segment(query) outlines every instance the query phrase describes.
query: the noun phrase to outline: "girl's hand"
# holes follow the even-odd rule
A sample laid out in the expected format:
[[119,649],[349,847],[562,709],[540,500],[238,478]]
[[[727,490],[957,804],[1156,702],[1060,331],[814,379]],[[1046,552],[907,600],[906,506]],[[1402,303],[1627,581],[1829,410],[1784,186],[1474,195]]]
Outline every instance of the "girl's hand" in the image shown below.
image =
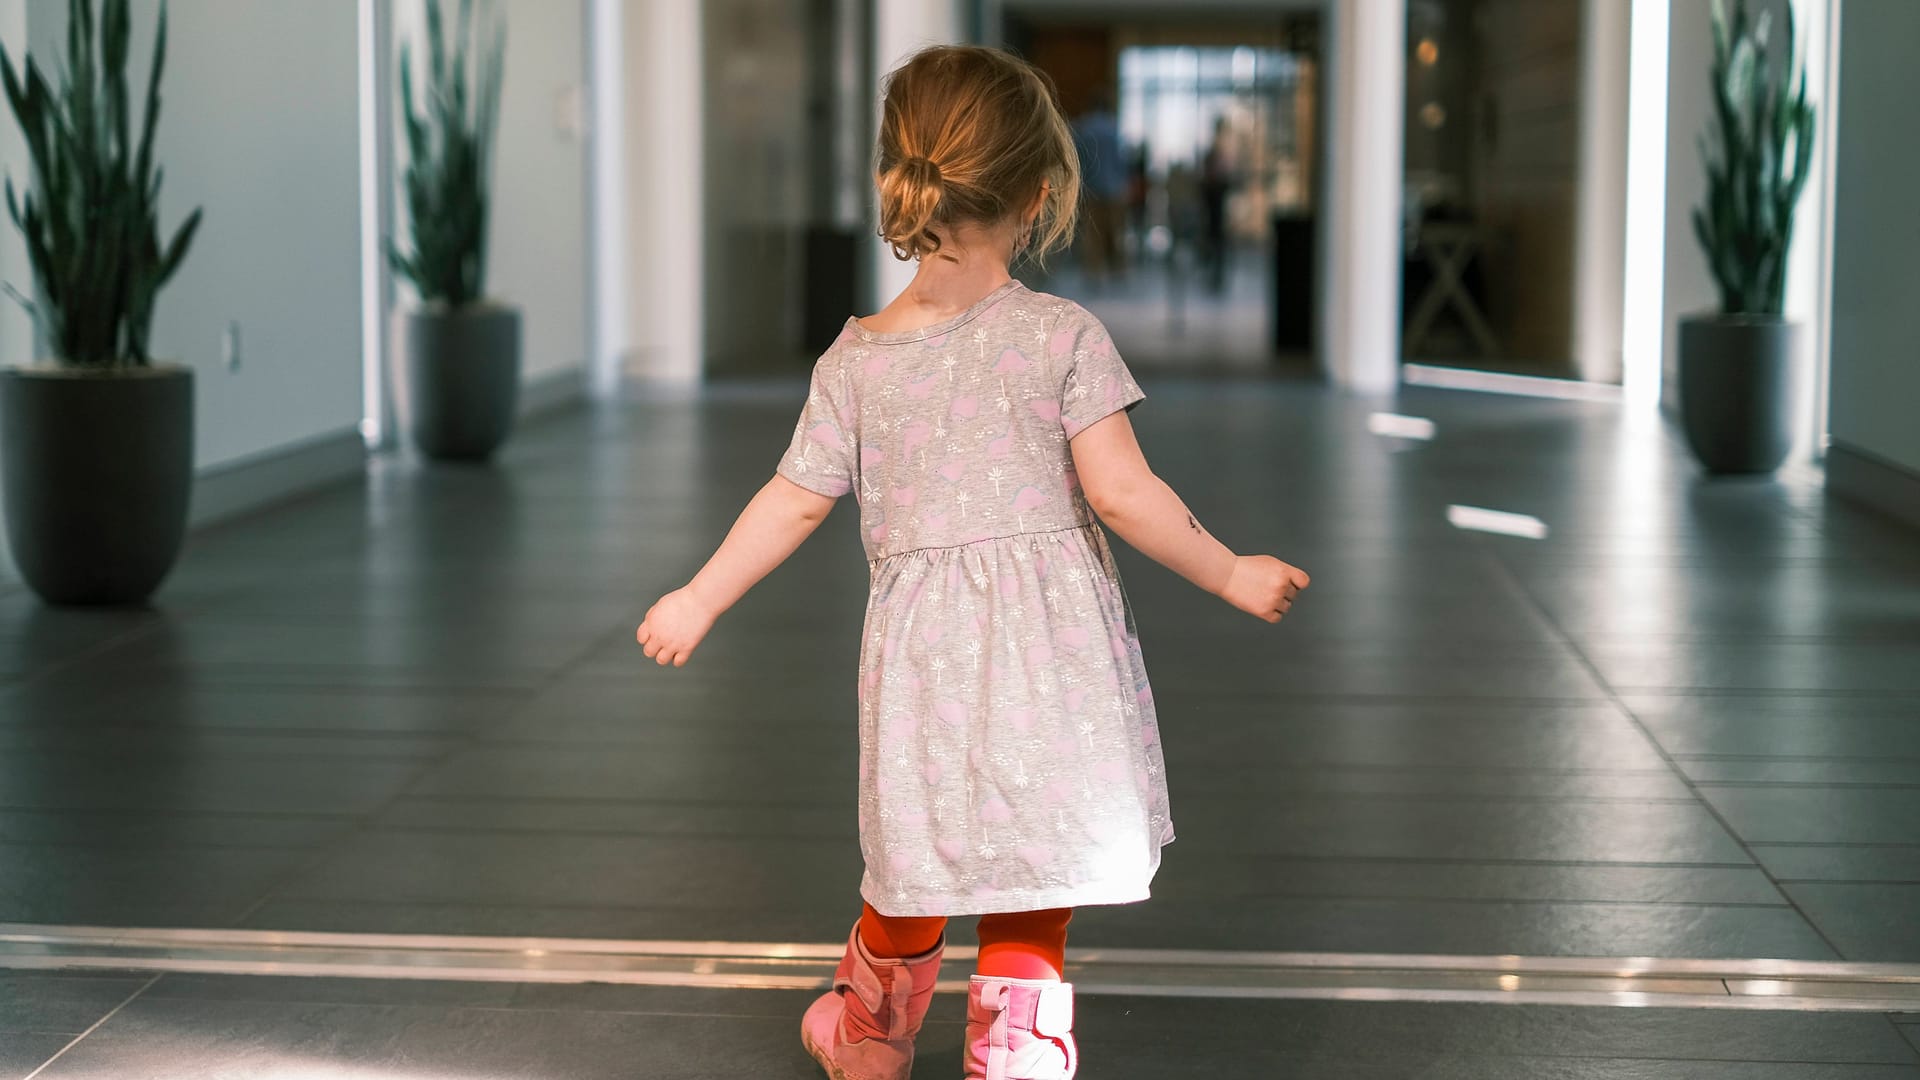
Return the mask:
[[1289,610],[1299,591],[1307,588],[1311,580],[1305,572],[1270,555],[1237,556],[1229,578],[1220,596],[1234,607],[1271,623],[1277,623]]
[[637,631],[636,637],[646,656],[661,665],[683,666],[714,624],[718,614],[686,588],[681,588],[660,598],[648,611]]

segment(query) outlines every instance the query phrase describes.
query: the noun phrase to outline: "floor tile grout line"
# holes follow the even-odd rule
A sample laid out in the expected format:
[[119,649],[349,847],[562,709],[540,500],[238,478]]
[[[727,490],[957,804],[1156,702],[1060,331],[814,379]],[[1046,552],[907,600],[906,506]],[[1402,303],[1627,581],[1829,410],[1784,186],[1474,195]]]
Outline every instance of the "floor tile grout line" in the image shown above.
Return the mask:
[[1623,713],[1674,771],[1677,778],[1692,792],[1702,808],[1741,849],[1808,928],[1837,957],[1844,958],[1846,954],[1788,892],[1752,849],[1748,842],[1704,795],[1638,713],[1623,700],[1622,692],[1611,683],[1590,657],[1491,546],[1482,547],[1483,555],[1493,563],[1498,578],[1548,624],[1554,634],[1568,646],[1587,673],[1606,693],[1608,699]]
[[165,973],[156,973],[127,997],[31,1072],[25,1076],[22,1080],[35,1080],[62,1057],[72,1050],[135,1000],[145,993],[165,977]]
[[[303,876],[340,850],[350,841],[372,834],[374,823],[396,806],[410,788],[435,769],[478,744],[477,732],[469,731],[456,736],[447,750],[422,760],[406,779],[396,785],[391,796],[368,811],[339,835],[317,845],[293,867],[270,883],[254,901],[233,917],[233,922],[243,925],[279,896],[285,887]],[[544,691],[564,682],[565,674],[581,665],[599,649],[598,644],[590,644],[579,651],[572,660],[556,667],[544,681],[505,705],[503,712],[485,726],[497,728],[512,720],[516,714]]]

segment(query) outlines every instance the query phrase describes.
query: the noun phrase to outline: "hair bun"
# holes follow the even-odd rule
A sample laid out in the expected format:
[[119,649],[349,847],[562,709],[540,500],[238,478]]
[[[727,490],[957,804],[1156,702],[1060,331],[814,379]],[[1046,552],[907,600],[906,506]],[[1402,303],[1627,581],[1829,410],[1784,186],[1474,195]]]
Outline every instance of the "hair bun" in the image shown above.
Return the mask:
[[902,158],[899,164],[904,179],[917,185],[928,186],[939,184],[942,179],[940,167],[929,157],[916,155]]

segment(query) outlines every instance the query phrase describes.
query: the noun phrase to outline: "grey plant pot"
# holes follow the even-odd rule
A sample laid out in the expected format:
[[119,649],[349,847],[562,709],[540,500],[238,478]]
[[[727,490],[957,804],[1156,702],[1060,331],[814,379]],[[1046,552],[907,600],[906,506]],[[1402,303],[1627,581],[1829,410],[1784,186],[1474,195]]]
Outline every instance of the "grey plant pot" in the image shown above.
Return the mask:
[[1679,347],[1680,405],[1684,432],[1697,458],[1709,472],[1719,474],[1761,474],[1774,472],[1784,462],[1792,443],[1793,376],[1800,334],[1796,325],[1779,318],[1713,315],[1687,317],[1680,322]]
[[482,460],[490,457],[508,436],[516,413],[521,363],[521,315],[517,309],[505,305],[478,304],[455,310],[429,306],[395,313],[395,355],[398,360],[396,405],[399,419],[418,449],[428,457],[445,460]]
[[191,493],[194,438],[193,370],[175,366],[139,368],[105,374],[48,366],[0,371],[0,462],[4,463],[4,502],[9,542],[23,578],[42,599],[55,605],[120,605],[141,603],[153,593],[174,565],[183,542]]

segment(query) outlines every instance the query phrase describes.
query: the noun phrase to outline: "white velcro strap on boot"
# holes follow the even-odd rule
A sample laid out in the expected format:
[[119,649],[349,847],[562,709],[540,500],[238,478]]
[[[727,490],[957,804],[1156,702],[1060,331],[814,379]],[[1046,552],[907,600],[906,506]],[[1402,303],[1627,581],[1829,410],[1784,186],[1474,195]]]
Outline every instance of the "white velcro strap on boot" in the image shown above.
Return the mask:
[[1070,1034],[1074,1016],[1072,983],[1058,983],[1041,989],[1036,998],[1032,1029],[1035,1033],[1052,1038],[1061,1038]]

